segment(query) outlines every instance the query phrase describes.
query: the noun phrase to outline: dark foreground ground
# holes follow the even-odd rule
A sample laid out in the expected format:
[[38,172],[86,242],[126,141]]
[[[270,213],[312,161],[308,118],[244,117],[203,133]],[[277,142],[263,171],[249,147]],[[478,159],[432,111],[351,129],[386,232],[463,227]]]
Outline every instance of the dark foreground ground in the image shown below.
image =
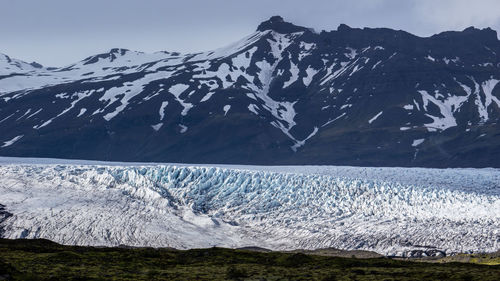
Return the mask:
[[[183,251],[171,249],[133,248],[104,248],[63,246],[47,240],[10,240],[0,239],[0,280],[225,280],[229,279],[236,280],[496,280],[500,280],[500,265],[483,265],[470,263],[476,260],[468,259],[469,263],[460,263],[418,262],[396,260],[385,258],[368,258],[364,259],[324,256],[311,254],[270,252],[216,248]],[[488,258],[492,261],[497,258]]]

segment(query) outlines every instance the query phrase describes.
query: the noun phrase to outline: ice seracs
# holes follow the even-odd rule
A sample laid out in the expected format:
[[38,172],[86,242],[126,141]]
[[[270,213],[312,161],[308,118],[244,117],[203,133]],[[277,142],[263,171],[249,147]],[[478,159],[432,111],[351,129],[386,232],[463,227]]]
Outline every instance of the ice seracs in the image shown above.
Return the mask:
[[229,247],[257,246],[278,250],[302,248],[310,249],[332,247],[343,249],[364,249],[390,255],[402,255],[412,250],[433,247],[446,253],[494,251],[498,249],[500,222],[500,171],[496,169],[453,169],[370,168],[319,166],[260,167],[256,166],[216,166],[166,165],[105,163],[78,161],[0,158],[0,201],[13,216],[2,223],[6,238],[45,238],[66,244],[115,246],[120,245],[189,248],[218,246]]

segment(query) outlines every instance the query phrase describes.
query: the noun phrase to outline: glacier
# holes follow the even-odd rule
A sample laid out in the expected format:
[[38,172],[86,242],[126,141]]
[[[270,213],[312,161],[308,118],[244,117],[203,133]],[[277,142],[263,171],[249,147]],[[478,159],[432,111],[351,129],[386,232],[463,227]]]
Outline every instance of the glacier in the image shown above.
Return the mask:
[[332,248],[348,250],[370,250],[386,255],[404,256],[414,250],[436,249],[448,255],[461,252],[490,252],[500,249],[500,169],[456,169],[388,168],[333,166],[256,166],[143,163],[124,163],[47,159],[31,159],[0,157],[0,203],[11,216],[0,222],[0,232],[6,238],[45,238],[64,244],[104,246],[128,245],[133,246],[170,247],[182,249],[218,246],[231,248],[256,246],[277,250]]

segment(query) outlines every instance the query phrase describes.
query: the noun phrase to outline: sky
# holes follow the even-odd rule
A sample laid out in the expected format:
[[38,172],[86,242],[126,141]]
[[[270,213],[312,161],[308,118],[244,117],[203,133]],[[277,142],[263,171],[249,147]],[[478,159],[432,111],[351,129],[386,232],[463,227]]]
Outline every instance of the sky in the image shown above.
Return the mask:
[[210,50],[225,46],[255,31],[259,23],[274,15],[281,15],[286,21],[318,30],[335,30],[339,24],[344,23],[352,27],[385,27],[404,30],[419,36],[427,36],[447,30],[462,30],[470,26],[481,28],[489,27],[500,31],[500,0],[494,0],[307,0],[254,0],[250,1],[232,0],[46,0],[0,0],[0,53],[30,62],[35,61],[46,66],[64,66],[78,61],[95,54],[106,52],[116,47],[146,52],[167,51],[193,52]]

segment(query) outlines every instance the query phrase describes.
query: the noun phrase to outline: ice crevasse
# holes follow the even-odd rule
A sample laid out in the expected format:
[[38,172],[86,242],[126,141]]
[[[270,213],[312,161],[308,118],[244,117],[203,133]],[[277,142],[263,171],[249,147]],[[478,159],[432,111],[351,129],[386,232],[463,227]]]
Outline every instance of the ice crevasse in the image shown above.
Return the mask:
[[[500,177],[500,171],[496,169],[480,169],[448,170],[395,168],[375,173],[373,168],[337,167],[323,168],[323,172],[312,172],[314,168],[219,167],[176,165],[127,166],[78,165],[74,164],[44,165],[13,164],[0,166],[0,201],[12,215],[0,224],[0,233],[6,238],[45,238],[66,244],[115,246],[120,245],[189,248],[218,246],[225,247],[256,246],[280,250],[301,248],[310,249],[331,247],[349,250],[355,249],[370,250],[389,255],[401,255],[415,249],[439,249],[446,253],[496,251],[500,246],[500,187],[495,183]],[[436,173],[449,180],[444,185],[434,178]],[[463,182],[470,183],[465,189],[460,186]]]

